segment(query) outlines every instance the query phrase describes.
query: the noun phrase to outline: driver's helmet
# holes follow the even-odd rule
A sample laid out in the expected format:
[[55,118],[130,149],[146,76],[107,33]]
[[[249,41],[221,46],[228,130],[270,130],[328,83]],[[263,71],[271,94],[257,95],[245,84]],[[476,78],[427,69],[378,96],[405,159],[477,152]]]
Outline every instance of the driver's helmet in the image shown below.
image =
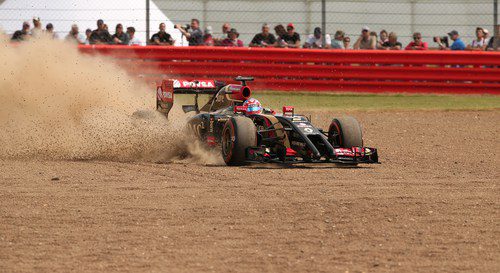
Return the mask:
[[260,114],[262,111],[262,107],[260,103],[257,99],[252,98],[248,98],[243,104],[243,106],[247,107],[246,113],[249,115],[254,114]]

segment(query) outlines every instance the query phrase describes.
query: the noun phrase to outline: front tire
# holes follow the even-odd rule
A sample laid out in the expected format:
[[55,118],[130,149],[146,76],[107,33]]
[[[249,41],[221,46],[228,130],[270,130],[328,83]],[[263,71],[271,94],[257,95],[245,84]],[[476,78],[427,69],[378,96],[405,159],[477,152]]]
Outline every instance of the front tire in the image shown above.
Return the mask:
[[359,123],[355,118],[350,116],[339,118],[334,118],[331,123],[328,134],[328,139],[331,144],[335,147],[347,148],[356,147],[362,147],[363,145],[362,131],[361,127]]
[[232,166],[242,165],[246,163],[246,151],[248,147],[252,147],[257,145],[257,130],[252,120],[246,117],[231,117],[225,124],[222,133],[221,141],[222,145],[222,155],[226,164]]

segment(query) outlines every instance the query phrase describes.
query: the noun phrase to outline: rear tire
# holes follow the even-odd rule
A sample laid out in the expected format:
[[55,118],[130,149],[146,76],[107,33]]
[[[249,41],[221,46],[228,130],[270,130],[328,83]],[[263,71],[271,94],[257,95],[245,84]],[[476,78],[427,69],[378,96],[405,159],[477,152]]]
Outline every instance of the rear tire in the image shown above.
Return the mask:
[[334,118],[331,123],[328,134],[328,139],[331,144],[335,147],[349,148],[354,147],[362,147],[363,145],[362,131],[361,127],[359,123],[355,118],[350,116],[339,118]]
[[222,145],[222,155],[226,164],[232,166],[242,165],[246,163],[246,151],[248,147],[253,147],[257,145],[257,130],[252,120],[246,117],[231,117],[225,124],[222,133],[221,141]]

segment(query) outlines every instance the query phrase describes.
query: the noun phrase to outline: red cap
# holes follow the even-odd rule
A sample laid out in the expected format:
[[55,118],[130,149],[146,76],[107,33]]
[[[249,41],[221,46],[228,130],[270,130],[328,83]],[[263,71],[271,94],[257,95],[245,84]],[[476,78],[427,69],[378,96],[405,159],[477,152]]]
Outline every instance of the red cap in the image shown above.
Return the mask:
[[286,26],[288,27],[295,28],[293,23],[290,23]]

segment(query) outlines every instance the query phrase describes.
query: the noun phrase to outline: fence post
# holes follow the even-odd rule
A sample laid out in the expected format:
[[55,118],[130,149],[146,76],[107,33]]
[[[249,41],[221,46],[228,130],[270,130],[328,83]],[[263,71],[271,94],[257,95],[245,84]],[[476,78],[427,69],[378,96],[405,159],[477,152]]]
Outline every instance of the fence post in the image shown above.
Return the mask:
[[326,26],[326,0],[322,0],[322,41],[323,49],[326,45],[326,33],[327,35]]
[[146,41],[145,39],[147,45],[150,35],[150,0],[146,0]]
[[493,6],[494,10],[493,12],[494,22],[494,26],[495,30],[497,25],[498,25],[498,0],[494,0],[494,8]]

